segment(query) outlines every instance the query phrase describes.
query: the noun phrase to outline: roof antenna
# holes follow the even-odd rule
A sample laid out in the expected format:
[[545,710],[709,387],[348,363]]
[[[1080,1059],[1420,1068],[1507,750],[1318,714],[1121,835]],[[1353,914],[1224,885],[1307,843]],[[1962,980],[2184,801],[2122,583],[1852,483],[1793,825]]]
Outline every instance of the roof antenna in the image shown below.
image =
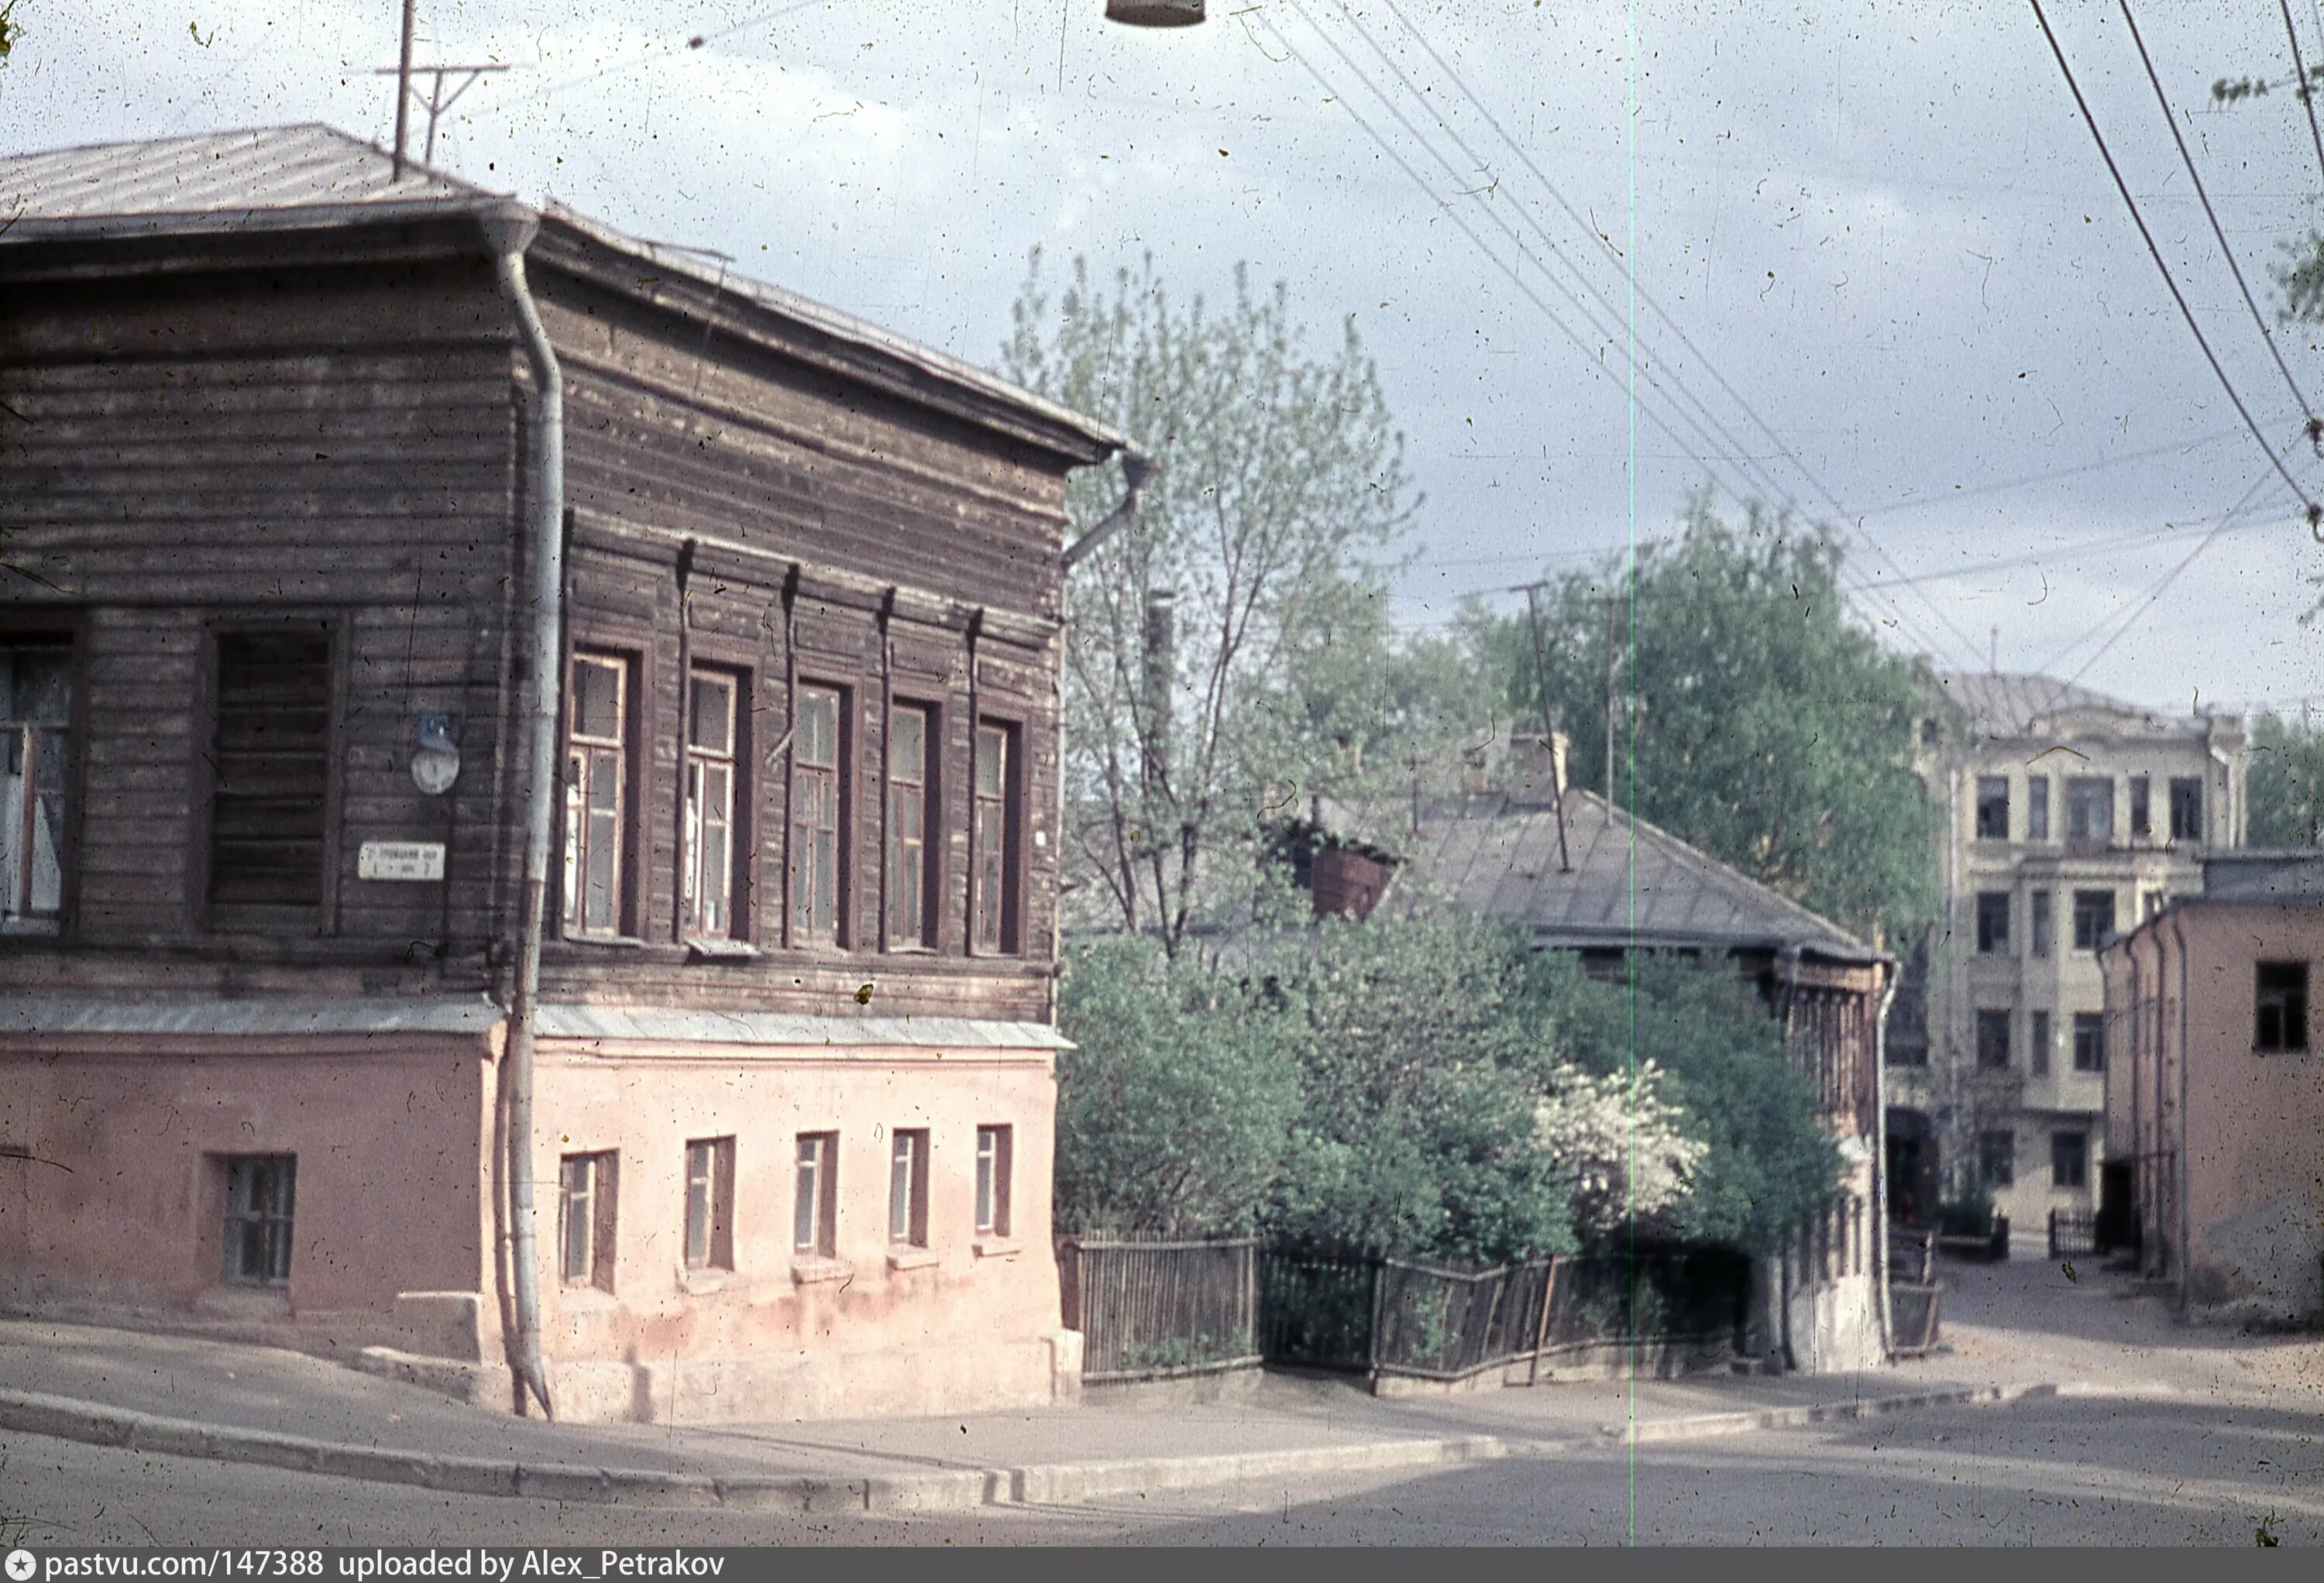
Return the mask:
[[[425,102],[428,114],[428,127],[422,162],[432,164],[438,119],[482,76],[510,69],[506,63],[413,65],[416,0],[402,0],[400,60],[397,67],[376,69],[374,75],[393,75],[399,79],[392,159],[392,185],[402,180],[408,161],[409,110],[413,98],[412,79],[415,72],[429,75],[432,79]],[[446,78],[456,75],[460,78],[448,95],[445,92]]]

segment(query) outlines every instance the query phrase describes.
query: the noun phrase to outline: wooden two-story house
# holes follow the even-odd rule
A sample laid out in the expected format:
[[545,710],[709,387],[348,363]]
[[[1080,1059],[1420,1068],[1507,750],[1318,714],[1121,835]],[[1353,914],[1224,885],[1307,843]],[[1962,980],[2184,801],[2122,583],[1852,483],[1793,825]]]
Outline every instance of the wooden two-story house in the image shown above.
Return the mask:
[[687,253],[480,190],[313,125],[4,158],[0,166],[0,1300],[238,1325],[301,1345],[346,1347],[572,1418],[799,1417],[1042,1402],[1078,1383],[1078,1337],[1062,1330],[1049,1231],[1059,667],[1067,473],[1128,452],[1112,432],[957,362]]

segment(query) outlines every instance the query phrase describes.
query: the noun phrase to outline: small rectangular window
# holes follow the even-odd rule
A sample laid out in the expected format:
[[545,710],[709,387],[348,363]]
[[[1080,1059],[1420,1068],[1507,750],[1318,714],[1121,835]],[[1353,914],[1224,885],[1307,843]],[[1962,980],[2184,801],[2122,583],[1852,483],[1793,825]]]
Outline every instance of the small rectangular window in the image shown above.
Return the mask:
[[2050,781],[2048,776],[2028,776],[2026,782],[2027,802],[2027,841],[2044,842],[2050,840],[2051,819],[2050,796]]
[[288,1283],[290,1265],[295,1196],[295,1155],[226,1156],[226,1199],[223,1279],[232,1284],[281,1285]]
[[2102,847],[2111,842],[2113,831],[2114,781],[2110,778],[2074,777],[2066,780],[2067,839],[2070,843],[2086,849]]
[[686,1202],[684,1229],[684,1262],[688,1269],[733,1269],[733,1214],[735,1139],[728,1137],[690,1141],[686,1146]]
[[1006,1238],[1010,1232],[1010,1183],[1013,1129],[1007,1126],[982,1126],[977,1132],[975,1208],[975,1229],[979,1235]]
[[2046,888],[2038,888],[2029,892],[2030,932],[2030,953],[2034,958],[2045,959],[2052,956],[2054,945],[2053,894]]
[[804,686],[798,690],[792,748],[790,873],[791,943],[796,945],[838,943],[841,931],[844,788],[843,696],[837,689]]
[[1976,898],[1976,934],[1978,953],[2007,955],[2010,952],[2010,895],[2006,892],[1980,892]]
[[217,635],[216,715],[209,759],[215,780],[211,803],[209,900],[214,908],[263,909],[311,917],[319,913],[323,900],[332,725],[332,641],[310,624],[303,629],[222,632]]
[[2174,841],[2201,842],[2204,838],[2203,823],[2203,783],[2199,778],[2173,778],[2170,783],[2171,838]]
[[2073,893],[2073,930],[2074,948],[2078,951],[2094,951],[2099,948],[2115,931],[2116,895],[2111,889],[2078,890]]
[[2036,1076],[2046,1076],[2051,1071],[2052,1035],[2051,1015],[2047,1010],[2034,1010],[2028,1013],[2028,1064],[2030,1072]]
[[2255,966],[2255,1049],[2264,1052],[2302,1052],[2309,1048],[2306,1026],[2309,966],[2305,962],[2259,962]]
[[2089,1144],[2087,1132],[2078,1129],[2055,1131],[2052,1134],[2052,1184],[2057,1189],[2081,1190],[2087,1186]]
[[697,669],[689,679],[686,774],[685,836],[681,899],[683,938],[725,938],[737,932],[733,904],[737,856],[734,830],[735,809],[750,805],[740,793],[742,761],[737,751],[739,678],[731,673]]
[[794,1209],[794,1251],[798,1254],[831,1257],[835,1253],[836,1185],[835,1181],[837,1133],[798,1134],[797,1140]]
[[2078,1072],[2091,1073],[2103,1072],[2105,1068],[2104,1014],[2082,1012],[2073,1015],[2073,1069]]
[[1977,780],[1976,839],[2005,842],[2009,839],[2009,781],[2006,776],[1981,776]]
[[891,1134],[889,1233],[890,1243],[917,1247],[927,1247],[927,1182],[929,1134],[926,1129],[898,1129]]
[[2005,1070],[2010,1065],[2010,1031],[2011,1013],[2006,1009],[1979,1009],[1976,1015],[1976,1050],[1978,1068],[1986,1071]]
[[1018,761],[1019,733],[1015,725],[990,721],[981,722],[977,731],[973,826],[973,942],[977,952],[1010,955],[1021,949],[1019,938],[1019,854],[1021,839],[1021,768]]
[[1978,1134],[1978,1159],[1980,1178],[1988,1187],[2007,1187],[2015,1184],[2015,1133],[2008,1130],[1988,1130]]
[[51,927],[61,908],[67,833],[66,810],[69,730],[71,707],[71,649],[63,638],[11,637],[0,640],[0,737],[5,737],[4,761],[0,761],[0,932]]
[[938,823],[934,815],[936,788],[934,712],[925,707],[898,704],[891,712],[888,749],[887,847],[887,943],[890,949],[932,948],[936,943],[936,866],[928,837]]
[[2136,836],[2152,835],[2151,806],[2151,778],[2144,775],[2135,775],[2129,778],[2129,816],[2130,833]]
[[613,1288],[617,1155],[610,1151],[563,1155],[560,1163],[559,1277],[567,1285],[592,1285],[609,1291]]
[[570,660],[567,692],[563,914],[565,932],[571,936],[615,936],[623,933],[626,909],[626,851],[630,799],[627,785],[631,755],[631,666],[623,657],[606,653],[576,652]]

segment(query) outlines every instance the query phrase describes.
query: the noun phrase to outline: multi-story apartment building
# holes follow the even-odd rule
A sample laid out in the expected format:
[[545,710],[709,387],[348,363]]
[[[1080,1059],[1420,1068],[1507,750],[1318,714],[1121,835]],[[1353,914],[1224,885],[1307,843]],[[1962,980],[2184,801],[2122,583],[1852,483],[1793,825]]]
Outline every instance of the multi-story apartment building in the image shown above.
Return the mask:
[[1079,1384],[1078,1337],[1063,1330],[1048,1224],[1054,1107],[1056,775],[1066,474],[1124,449],[1112,432],[960,363],[691,255],[471,188],[320,127],[291,127],[0,160],[0,1302],[74,1302],[346,1348],[507,1403],[512,1372],[565,1417],[791,1417],[1045,1402]]
[[2241,843],[2245,822],[2245,728],[2234,715],[2162,715],[2038,675],[1991,674],[1934,676],[1939,704],[1923,726],[1917,760],[1940,815],[1935,838],[1943,921],[1914,952],[1891,1029],[1887,1124],[1893,1207],[1927,1219],[1939,1201],[1986,1189],[2017,1236],[2039,1235],[2051,1209],[2089,1210],[2098,1199],[2108,1051],[2099,947],[2181,895],[2200,891],[2205,854]]

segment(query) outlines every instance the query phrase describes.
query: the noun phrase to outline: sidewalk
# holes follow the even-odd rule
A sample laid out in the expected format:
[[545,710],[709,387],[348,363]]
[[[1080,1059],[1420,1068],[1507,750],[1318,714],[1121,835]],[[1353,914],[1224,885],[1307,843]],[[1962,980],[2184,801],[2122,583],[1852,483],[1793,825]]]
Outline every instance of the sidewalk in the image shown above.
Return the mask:
[[492,1414],[418,1387],[276,1348],[31,1319],[0,1320],[0,1443],[34,1433],[169,1455],[206,1457],[454,1491],[604,1502],[805,1511],[957,1508],[994,1502],[1049,1503],[1276,1477],[1537,1456],[1634,1437],[1642,1442],[1727,1433],[1967,1400],[2006,1401],[2057,1390],[2060,1377],[2009,1358],[1936,1358],[1855,1376],[1702,1376],[1678,1381],[1572,1383],[1417,1399],[1377,1399],[1351,1379],[1268,1374],[1250,1399],[1201,1405],[1101,1404],[949,1418],[706,1426],[564,1425]]

